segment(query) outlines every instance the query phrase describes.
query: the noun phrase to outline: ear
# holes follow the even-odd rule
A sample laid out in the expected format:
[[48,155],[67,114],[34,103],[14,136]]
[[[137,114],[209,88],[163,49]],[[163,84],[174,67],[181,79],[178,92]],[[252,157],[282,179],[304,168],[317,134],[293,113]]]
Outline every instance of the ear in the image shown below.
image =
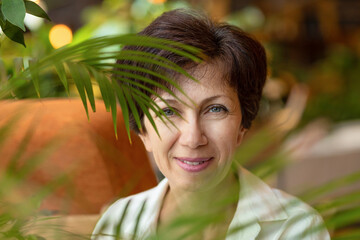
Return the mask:
[[242,126],[240,126],[240,127],[237,138],[237,146],[238,146],[240,145],[242,141],[244,136],[248,129],[247,129]]
[[148,135],[145,131],[145,133],[141,133],[138,135],[142,141],[145,147],[148,152],[152,152],[152,149],[150,140]]

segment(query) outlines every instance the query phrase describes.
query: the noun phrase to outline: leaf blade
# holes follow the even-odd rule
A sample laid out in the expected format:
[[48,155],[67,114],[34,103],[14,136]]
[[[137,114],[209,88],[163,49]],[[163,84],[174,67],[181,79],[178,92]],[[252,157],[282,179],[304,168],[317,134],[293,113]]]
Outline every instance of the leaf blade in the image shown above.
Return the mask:
[[74,81],[76,87],[78,91],[87,115],[88,120],[89,118],[89,114],[87,104],[87,100],[85,92],[85,87],[80,74],[78,71],[77,65],[73,63],[69,62],[67,64],[69,68],[70,73]]
[[129,106],[131,111],[132,111],[132,115],[134,118],[138,128],[139,128],[141,132],[142,129],[140,115],[137,108],[132,95],[131,91],[128,87],[122,86],[124,87],[123,91],[127,101],[128,105]]
[[[23,31],[18,27],[5,20],[6,21],[0,21],[0,25],[3,32],[9,39],[13,41],[22,44],[25,48],[26,46],[24,39]],[[1,15],[0,17],[1,19]]]
[[113,81],[112,83],[112,87],[113,86],[122,111],[123,118],[126,130],[130,143],[132,142],[131,139],[130,131],[129,118],[129,111],[126,99],[125,98],[124,93],[121,88],[117,83]]
[[63,85],[68,96],[70,95],[69,90],[68,83],[65,70],[64,65],[61,63],[55,63],[54,66],[57,73],[59,77],[59,78]]
[[[38,97],[40,97],[40,83],[39,76],[38,72],[37,72],[33,70],[31,71],[30,72],[31,76],[31,80],[35,88],[35,90],[37,94]],[[36,64],[36,60],[34,59],[30,59],[29,62],[29,66],[35,65]]]
[[51,20],[45,11],[38,5],[35,2],[31,1],[26,1],[28,0],[24,1],[26,10],[26,12],[32,15],[49,20],[50,22]]
[[24,20],[26,12],[25,5],[23,0],[3,0],[2,3],[1,10],[6,20],[10,22],[12,24],[18,27],[25,32]]

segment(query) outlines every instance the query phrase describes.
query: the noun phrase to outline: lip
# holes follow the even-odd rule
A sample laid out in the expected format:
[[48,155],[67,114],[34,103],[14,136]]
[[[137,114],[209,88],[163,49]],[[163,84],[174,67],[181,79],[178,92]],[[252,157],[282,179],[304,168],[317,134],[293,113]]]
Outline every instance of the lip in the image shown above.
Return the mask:
[[[212,157],[208,158],[181,158],[175,157],[177,158],[174,158],[179,166],[184,170],[188,172],[198,172],[202,171],[207,168],[212,161],[210,160],[214,159]],[[199,164],[197,165],[191,165],[184,162],[184,161],[191,162],[203,162]]]
[[211,157],[207,158],[196,158],[180,157],[175,157],[176,160],[185,161],[192,162],[196,162],[207,161],[211,160]]

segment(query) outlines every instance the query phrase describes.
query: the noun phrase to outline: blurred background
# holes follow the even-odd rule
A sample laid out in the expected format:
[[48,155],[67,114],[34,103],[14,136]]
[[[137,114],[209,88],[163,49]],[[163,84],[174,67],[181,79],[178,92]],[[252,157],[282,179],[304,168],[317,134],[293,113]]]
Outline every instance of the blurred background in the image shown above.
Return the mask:
[[[75,44],[90,38],[118,34],[135,33],[141,30],[164,11],[180,8],[192,8],[205,12],[215,19],[229,22],[252,34],[263,43],[267,51],[269,66],[269,75],[264,91],[260,112],[253,131],[248,134],[250,138],[264,125],[270,121],[276,125],[279,132],[284,131],[287,137],[281,144],[289,153],[291,162],[273,177],[268,179],[269,183],[290,193],[297,195],[309,188],[326,183],[336,178],[359,172],[360,168],[360,0],[297,0],[291,1],[277,0],[148,0],[35,0],[45,10],[53,21],[49,22],[27,14],[25,21],[27,31],[25,36],[26,48],[2,36],[0,52],[0,81],[6,81],[7,76],[15,73],[19,59],[44,57],[52,51],[67,44]],[[43,98],[66,97],[65,89],[59,82],[56,75],[50,73],[43,77],[47,81],[40,81],[40,91]],[[18,99],[36,97],[34,87],[24,86],[13,95]],[[350,185],[332,192],[332,197],[351,191],[360,192],[360,182],[356,181]],[[245,164],[250,168],[255,168],[262,160],[258,157]],[[75,88],[70,86],[71,96],[76,96]],[[360,227],[358,222],[350,226],[354,228]],[[265,155],[272,149],[263,149]],[[328,195],[321,200],[325,202]]]
[[[51,18],[53,22],[48,22],[28,14],[25,20],[27,31],[26,37],[27,49],[12,42],[3,36],[0,51],[1,56],[5,70],[0,71],[4,75],[12,71],[14,57],[26,57],[41,58],[56,48],[71,42],[76,43],[92,37],[125,33],[135,33],[142,29],[157,16],[165,11],[177,8],[193,8],[206,12],[215,19],[227,21],[240,27],[258,38],[266,47],[270,64],[268,81],[265,89],[262,107],[261,116],[284,106],[294,85],[303,84],[307,89],[308,101],[299,126],[303,126],[318,118],[324,118],[332,124],[348,121],[356,121],[360,115],[359,99],[358,94],[360,87],[358,79],[360,75],[359,57],[360,51],[360,2],[356,0],[298,0],[294,1],[272,0],[192,0],[185,1],[171,0],[82,0],[76,1],[34,0],[43,7]],[[43,85],[43,96],[47,97],[63,95],[62,88],[48,89]],[[25,92],[23,97],[32,95]]]

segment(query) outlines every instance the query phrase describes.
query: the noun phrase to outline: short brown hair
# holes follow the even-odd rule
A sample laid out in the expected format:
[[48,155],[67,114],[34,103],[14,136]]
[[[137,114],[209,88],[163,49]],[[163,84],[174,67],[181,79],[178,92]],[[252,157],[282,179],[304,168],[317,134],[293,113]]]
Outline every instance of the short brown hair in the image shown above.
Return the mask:
[[[252,122],[257,114],[264,84],[266,79],[267,71],[267,66],[265,50],[261,44],[253,38],[237,27],[224,23],[218,23],[214,22],[207,17],[194,11],[179,9],[164,13],[138,34],[140,35],[167,39],[189,45],[198,48],[206,58],[205,62],[219,61],[225,66],[224,73],[224,81],[232,87],[236,89],[241,107],[242,115],[242,124],[244,128],[250,128]],[[155,48],[140,46],[125,46],[122,50],[133,50],[151,53],[165,58],[186,69],[196,67],[198,64],[187,58],[171,52]],[[117,64],[125,64],[144,67],[144,64],[138,62],[126,60],[118,60]],[[163,80],[143,72],[136,72],[136,74],[152,79],[164,85]],[[130,113],[130,128],[139,134],[139,128],[138,128],[131,112]],[[155,91],[154,85],[149,85],[137,79],[130,79],[143,84]],[[138,106],[138,110],[143,124],[144,113]],[[137,88],[149,96],[150,93],[139,88]],[[118,75],[114,79],[124,76]],[[159,68],[151,70],[161,70]]]

